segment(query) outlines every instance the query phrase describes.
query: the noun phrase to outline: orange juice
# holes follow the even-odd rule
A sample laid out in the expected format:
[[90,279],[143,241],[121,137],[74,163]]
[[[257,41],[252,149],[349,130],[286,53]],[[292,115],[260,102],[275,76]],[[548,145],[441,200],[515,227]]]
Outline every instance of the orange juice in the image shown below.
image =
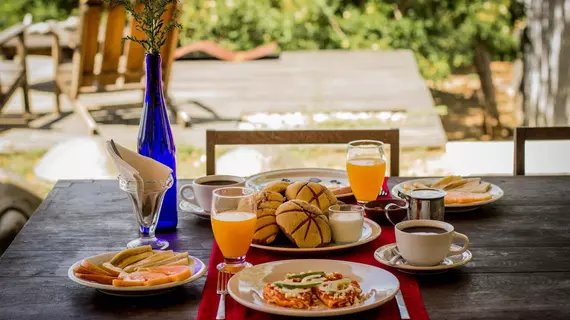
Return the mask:
[[252,213],[235,211],[229,211],[212,215],[211,220],[214,236],[219,247],[224,257],[229,258],[235,258],[245,256],[251,243],[254,233],[256,225],[256,214]]
[[364,202],[371,201],[376,199],[380,191],[385,177],[386,169],[386,163],[384,160],[372,158],[356,158],[354,159],[350,159],[347,163],[347,171],[350,185],[356,200]]

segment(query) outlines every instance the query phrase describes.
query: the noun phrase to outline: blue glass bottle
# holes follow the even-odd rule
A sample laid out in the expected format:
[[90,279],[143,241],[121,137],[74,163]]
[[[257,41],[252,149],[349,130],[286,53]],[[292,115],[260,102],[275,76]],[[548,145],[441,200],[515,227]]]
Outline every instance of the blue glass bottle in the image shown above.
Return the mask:
[[163,201],[158,223],[157,229],[169,229],[176,228],[177,224],[177,191],[175,146],[163,93],[162,84],[161,59],[160,54],[146,54],[145,60],[146,64],[146,86],[144,104],[139,126],[138,141],[138,152],[142,155],[147,156],[164,164],[171,168],[173,171],[172,175],[174,179],[172,187],[167,191]]

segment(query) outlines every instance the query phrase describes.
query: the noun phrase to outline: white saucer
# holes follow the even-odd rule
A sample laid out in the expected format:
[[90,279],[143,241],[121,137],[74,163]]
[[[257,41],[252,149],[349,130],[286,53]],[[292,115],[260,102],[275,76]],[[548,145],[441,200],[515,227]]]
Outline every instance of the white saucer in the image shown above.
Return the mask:
[[[409,264],[402,258],[397,259],[394,263],[390,261],[396,256],[394,250],[396,247],[396,243],[392,243],[378,248],[374,253],[374,258],[381,263],[399,270],[399,271],[411,273],[426,273],[441,272],[450,269],[465,265],[468,262],[472,260],[472,253],[468,250],[461,254],[447,257],[438,265],[434,266],[414,266]],[[457,250],[461,249],[459,245],[452,244],[452,249]]]
[[196,204],[183,200],[180,200],[179,205],[179,209],[182,211],[190,213],[204,219],[210,219],[210,214],[209,212],[205,212],[201,207]]

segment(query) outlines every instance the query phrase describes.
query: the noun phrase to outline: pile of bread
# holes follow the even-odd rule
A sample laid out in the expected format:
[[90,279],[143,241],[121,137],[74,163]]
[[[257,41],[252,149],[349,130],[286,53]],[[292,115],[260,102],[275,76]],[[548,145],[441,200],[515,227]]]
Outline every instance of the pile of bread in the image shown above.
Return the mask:
[[311,182],[296,182],[291,184],[284,181],[277,181],[269,184],[256,194],[257,214],[257,223],[253,243],[264,245],[272,244],[281,231],[294,245],[300,248],[313,248],[328,245],[331,241],[331,229],[328,218],[330,206],[338,203],[336,196],[327,188],[319,183]]

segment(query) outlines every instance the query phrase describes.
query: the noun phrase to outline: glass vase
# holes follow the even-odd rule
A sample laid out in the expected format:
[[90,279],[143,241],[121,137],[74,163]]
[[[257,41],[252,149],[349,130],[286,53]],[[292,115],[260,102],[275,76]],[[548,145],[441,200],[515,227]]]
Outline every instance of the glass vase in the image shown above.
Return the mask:
[[138,137],[138,150],[139,154],[149,157],[169,167],[174,171],[172,172],[173,182],[172,187],[166,191],[160,212],[158,221],[157,230],[176,228],[178,219],[177,214],[177,190],[175,146],[163,93],[162,82],[161,58],[160,54],[146,54],[145,60],[146,64],[146,85],[143,109],[140,121]]

